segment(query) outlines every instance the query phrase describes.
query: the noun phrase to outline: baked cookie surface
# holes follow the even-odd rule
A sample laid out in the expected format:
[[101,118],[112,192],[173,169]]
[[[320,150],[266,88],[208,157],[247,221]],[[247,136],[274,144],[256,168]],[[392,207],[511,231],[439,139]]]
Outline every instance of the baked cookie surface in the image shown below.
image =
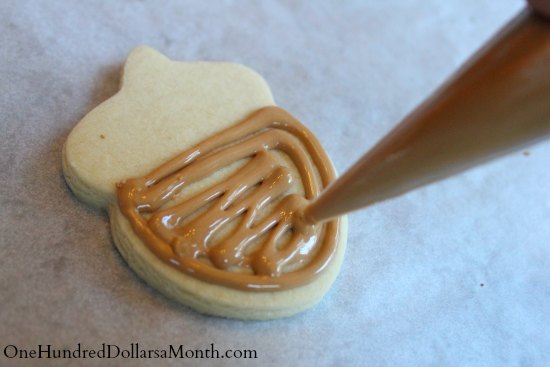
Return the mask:
[[[345,247],[347,230],[345,217],[329,224],[336,234],[333,250],[307,281],[290,287],[267,290],[243,289],[226,282],[214,281],[197,276],[191,271],[184,271],[174,264],[178,258],[172,256],[173,264],[163,258],[139,228],[140,223],[149,223],[151,216],[146,210],[141,214],[142,222],[133,219],[130,209],[121,209],[121,197],[117,190],[129,180],[147,175],[166,162],[177,158],[179,154],[198,145],[206,139],[238,124],[257,111],[274,104],[269,87],[257,73],[243,66],[229,63],[195,62],[189,63],[172,61],[150,48],[141,47],[132,51],[125,65],[119,92],[93,110],[78,123],[70,134],[63,151],[63,169],[66,180],[76,196],[90,205],[108,210],[115,245],[132,269],[149,284],[168,296],[200,312],[221,316],[245,319],[269,319],[293,315],[316,304],[330,288],[340,268]],[[179,205],[219,183],[239,174],[246,162],[235,162],[226,167],[210,172],[202,178],[169,195],[178,203],[165,205]],[[291,194],[298,196],[308,195],[302,171],[284,153],[272,153],[274,160],[287,169],[297,182]],[[282,261],[278,268],[284,269],[279,274],[258,274],[263,280],[273,278],[273,284],[299,270],[301,262],[293,267]],[[255,245],[241,252],[238,272],[249,272],[248,258],[258,251]],[[171,240],[184,236],[175,232],[165,241],[159,241],[162,251],[176,251]],[[225,231],[219,242],[226,241],[240,224],[232,223]],[[195,256],[206,269],[216,268],[209,259],[202,260],[199,250]],[[323,226],[317,233],[320,238],[330,232]],[[236,272],[228,268],[220,271],[226,271],[229,277],[235,277]],[[328,183],[321,178],[316,177],[321,189]],[[271,211],[280,198],[272,198]],[[141,212],[141,205],[135,205],[135,213]],[[304,252],[307,247],[301,246],[295,253]],[[312,175],[320,176],[318,167]]]

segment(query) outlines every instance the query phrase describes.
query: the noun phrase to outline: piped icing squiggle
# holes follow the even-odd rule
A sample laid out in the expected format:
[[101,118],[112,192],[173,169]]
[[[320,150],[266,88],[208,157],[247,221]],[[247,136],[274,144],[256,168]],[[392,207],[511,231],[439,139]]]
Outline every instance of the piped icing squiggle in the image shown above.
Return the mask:
[[[315,137],[297,120],[283,109],[273,106],[258,110],[239,123],[209,138],[175,157],[141,178],[128,179],[117,185],[119,206],[135,232],[152,252],[166,263],[189,275],[208,282],[235,288],[256,291],[287,289],[306,284],[322,271],[332,259],[338,240],[338,220],[315,225],[306,223],[301,215],[301,209],[335,178],[335,172],[327,155]],[[239,161],[246,162],[238,170],[222,181],[181,201],[176,200],[178,193],[215,172]],[[277,159],[276,152],[283,153],[291,159],[301,177],[294,177],[291,170]],[[303,196],[296,188],[300,184],[303,188]]]

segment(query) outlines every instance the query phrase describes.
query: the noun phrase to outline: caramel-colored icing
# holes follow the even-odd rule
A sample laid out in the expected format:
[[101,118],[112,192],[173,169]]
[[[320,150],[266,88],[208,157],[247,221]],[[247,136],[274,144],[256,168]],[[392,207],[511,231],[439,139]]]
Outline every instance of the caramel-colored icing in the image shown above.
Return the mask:
[[[328,157],[318,141],[300,122],[281,108],[271,106],[260,109],[241,122],[209,138],[165,163],[142,178],[129,179],[117,185],[119,206],[135,232],[152,252],[166,263],[191,276],[213,283],[240,289],[262,291],[292,288],[308,283],[326,267],[333,257],[338,243],[338,219],[317,225],[306,223],[301,213],[306,204],[318,195],[336,176]],[[178,195],[191,185],[236,162],[245,162],[238,170],[218,183],[182,200],[178,200]],[[290,158],[300,176],[295,178],[291,169],[281,162],[280,152]]]

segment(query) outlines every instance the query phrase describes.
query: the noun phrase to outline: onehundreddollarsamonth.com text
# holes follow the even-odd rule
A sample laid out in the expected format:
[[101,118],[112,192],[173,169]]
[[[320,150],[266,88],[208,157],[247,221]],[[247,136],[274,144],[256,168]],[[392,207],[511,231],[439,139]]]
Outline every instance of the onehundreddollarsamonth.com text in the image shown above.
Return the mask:
[[209,347],[192,349],[187,348],[183,345],[170,345],[160,348],[147,348],[143,347],[138,343],[131,343],[125,346],[114,344],[103,343],[94,347],[87,347],[78,342],[77,344],[71,347],[65,346],[61,347],[48,344],[38,344],[32,347],[20,347],[16,345],[10,344],[4,346],[2,352],[2,357],[10,359],[113,359],[121,358],[124,359],[232,359],[254,359],[258,358],[256,349],[218,349],[212,342]]

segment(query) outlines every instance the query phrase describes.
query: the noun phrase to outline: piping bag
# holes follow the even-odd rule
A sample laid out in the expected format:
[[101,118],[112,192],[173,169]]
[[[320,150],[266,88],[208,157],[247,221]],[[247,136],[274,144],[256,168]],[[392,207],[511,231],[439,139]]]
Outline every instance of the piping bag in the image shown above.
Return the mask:
[[530,5],[538,10],[527,8],[502,29],[428,99],[410,114],[345,173],[328,187],[318,198],[302,210],[302,220],[313,224],[404,194],[414,189],[445,178],[500,156],[536,143],[550,136],[550,0],[532,0]]

